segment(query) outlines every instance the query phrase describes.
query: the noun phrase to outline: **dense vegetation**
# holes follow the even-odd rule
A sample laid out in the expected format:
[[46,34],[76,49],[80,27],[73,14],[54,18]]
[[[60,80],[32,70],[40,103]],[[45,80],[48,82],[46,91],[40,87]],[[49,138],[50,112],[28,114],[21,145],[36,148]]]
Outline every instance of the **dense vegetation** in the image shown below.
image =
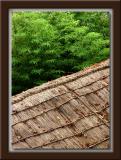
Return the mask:
[[17,12],[12,14],[12,93],[15,94],[32,87],[57,78],[63,75],[71,74],[80,70],[92,64],[103,60],[109,58],[110,46],[110,17],[109,13],[105,12]]

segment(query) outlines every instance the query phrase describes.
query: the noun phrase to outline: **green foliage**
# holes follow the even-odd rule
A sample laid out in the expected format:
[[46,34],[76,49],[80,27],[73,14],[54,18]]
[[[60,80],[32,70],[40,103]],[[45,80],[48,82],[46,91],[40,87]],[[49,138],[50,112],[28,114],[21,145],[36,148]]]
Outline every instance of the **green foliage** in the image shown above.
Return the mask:
[[15,94],[32,87],[46,82],[64,75],[70,74],[80,70],[94,63],[99,62],[109,57],[110,49],[110,36],[109,38],[110,17],[109,13],[105,12],[16,12],[12,14],[12,90],[13,94]]

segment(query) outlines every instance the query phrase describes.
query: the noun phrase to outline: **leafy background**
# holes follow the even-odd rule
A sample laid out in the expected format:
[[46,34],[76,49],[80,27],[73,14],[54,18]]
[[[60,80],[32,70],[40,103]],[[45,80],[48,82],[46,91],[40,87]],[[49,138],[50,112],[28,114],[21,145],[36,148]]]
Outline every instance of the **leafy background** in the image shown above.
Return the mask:
[[110,14],[107,12],[44,12],[35,12],[26,11],[22,12],[13,12],[12,15],[12,93],[13,95],[27,89],[55,79],[64,75],[67,75],[81,70],[90,65],[103,60],[109,58],[110,52]]

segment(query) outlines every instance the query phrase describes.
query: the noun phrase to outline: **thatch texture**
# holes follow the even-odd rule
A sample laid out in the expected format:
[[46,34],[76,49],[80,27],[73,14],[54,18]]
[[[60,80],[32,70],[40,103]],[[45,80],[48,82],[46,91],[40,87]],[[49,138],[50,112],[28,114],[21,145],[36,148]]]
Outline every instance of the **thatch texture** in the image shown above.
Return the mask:
[[110,147],[109,142],[110,137],[109,132],[110,119],[109,114],[109,59],[100,63],[94,65],[74,74],[67,76],[62,77],[56,80],[51,81],[42,85],[38,87],[33,88],[22,93],[12,97],[12,108],[13,110],[12,115],[13,119],[12,124],[12,145],[13,149],[40,149],[44,148],[59,149],[77,149],[102,148],[106,149]]

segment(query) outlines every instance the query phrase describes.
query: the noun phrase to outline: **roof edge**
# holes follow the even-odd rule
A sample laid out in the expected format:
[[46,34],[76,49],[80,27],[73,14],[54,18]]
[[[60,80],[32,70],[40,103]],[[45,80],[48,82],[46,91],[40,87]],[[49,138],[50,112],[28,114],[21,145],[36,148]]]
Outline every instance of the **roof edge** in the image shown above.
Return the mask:
[[31,95],[36,94],[45,90],[56,87],[59,85],[66,84],[64,83],[70,82],[76,80],[76,79],[87,75],[93,72],[95,72],[102,69],[110,67],[109,66],[109,59],[106,60],[95,64],[90,66],[90,67],[85,68],[85,69],[78,72],[74,73],[70,75],[60,77],[60,78],[50,81],[47,82],[39,86],[37,86],[22,92],[14,96],[12,96],[12,104],[18,103],[18,102]]

